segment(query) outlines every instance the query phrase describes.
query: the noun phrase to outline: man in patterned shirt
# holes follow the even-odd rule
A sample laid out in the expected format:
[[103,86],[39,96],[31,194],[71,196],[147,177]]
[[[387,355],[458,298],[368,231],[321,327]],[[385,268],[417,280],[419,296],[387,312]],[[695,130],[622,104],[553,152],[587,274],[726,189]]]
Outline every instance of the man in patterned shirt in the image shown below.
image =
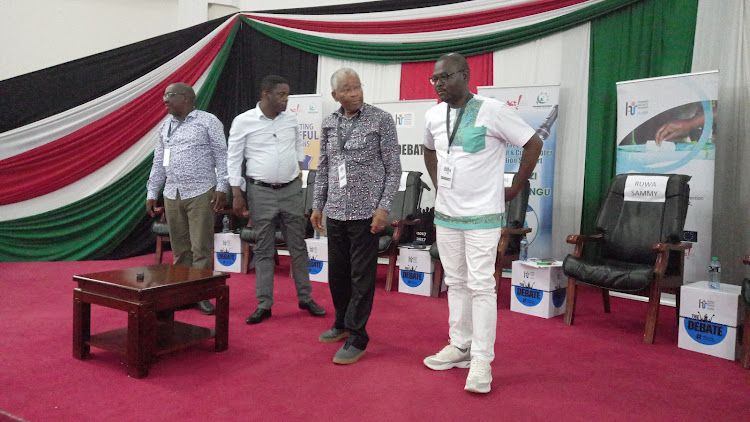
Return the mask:
[[[450,344],[438,353],[424,359],[424,364],[434,370],[447,370],[455,367],[470,368],[464,390],[479,393],[489,393],[492,379],[490,364],[493,360],[497,318],[495,283],[493,275],[504,212],[504,203],[517,195],[532,173],[542,148],[542,139],[521,118],[497,100],[473,95],[469,89],[470,70],[465,58],[455,52],[443,56],[436,62],[433,75],[429,78],[442,102],[426,112],[424,161],[437,191],[435,209],[436,237],[448,292]],[[506,142],[523,148],[519,169],[511,187],[504,189],[504,174]]]
[[[228,188],[226,163],[227,157],[226,140],[221,122],[212,114],[194,109],[195,95],[192,87],[185,83],[175,83],[167,87],[163,99],[170,117],[163,122],[159,130],[160,137],[155,149],[152,167],[147,186],[146,211],[153,217],[159,191],[163,186],[164,206],[170,234],[170,241],[174,255],[174,264],[211,270],[213,263],[214,212],[223,209]],[[206,315],[214,314],[216,308],[206,299],[195,305]]]
[[356,71],[343,67],[331,76],[332,97],[341,104],[341,108],[325,118],[322,123],[319,165],[315,185],[311,223],[316,230],[323,232],[322,210],[327,216],[329,263],[329,284],[335,308],[335,321],[332,328],[320,335],[319,342],[336,342],[345,338],[346,342],[335,354],[333,362],[339,364],[354,364],[365,352],[369,339],[365,328],[372,308],[375,286],[379,234],[387,223],[392,201],[398,188],[401,174],[400,153],[394,120],[389,113],[363,102],[362,86]]

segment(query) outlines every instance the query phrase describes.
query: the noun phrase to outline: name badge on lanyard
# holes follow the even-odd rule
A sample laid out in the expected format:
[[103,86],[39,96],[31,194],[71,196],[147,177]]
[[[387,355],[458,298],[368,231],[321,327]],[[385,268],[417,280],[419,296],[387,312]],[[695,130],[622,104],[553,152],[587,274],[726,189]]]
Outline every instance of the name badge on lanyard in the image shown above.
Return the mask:
[[[455,170],[455,166],[452,162],[450,154],[450,149],[451,147],[457,132],[466,107],[466,104],[459,110],[453,130],[451,132],[450,123],[450,106],[446,103],[446,133],[448,137],[448,145],[446,162],[441,165],[438,177],[438,187],[451,188]],[[470,93],[466,103],[471,99],[472,95]]]
[[163,166],[166,167],[169,165],[170,159],[170,154],[171,152],[170,148],[164,148],[163,155]]
[[453,177],[455,169],[455,166],[449,163],[444,163],[440,169],[438,183],[439,187],[451,188],[452,184]]
[[[170,122],[168,129],[167,137],[166,142],[168,146],[169,144],[174,133],[175,133],[182,123],[183,122],[179,121],[173,131],[172,127],[172,123]],[[163,156],[163,166],[165,167],[169,166],[170,159],[171,153],[171,149],[165,146]]]
[[338,170],[339,186],[341,188],[345,187],[347,185],[346,170],[346,165],[345,161],[338,166]]

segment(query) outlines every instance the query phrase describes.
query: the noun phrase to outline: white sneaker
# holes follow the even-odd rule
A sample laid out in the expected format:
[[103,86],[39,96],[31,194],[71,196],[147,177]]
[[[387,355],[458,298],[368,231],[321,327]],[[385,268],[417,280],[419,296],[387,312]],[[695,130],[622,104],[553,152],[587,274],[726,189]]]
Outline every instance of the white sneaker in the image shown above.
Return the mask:
[[470,370],[466,380],[465,390],[476,393],[488,393],[490,390],[490,386],[492,381],[491,368],[490,363],[487,362],[477,357],[472,357],[470,365]]
[[446,345],[441,351],[434,355],[426,357],[423,362],[429,368],[435,370],[447,370],[455,367],[462,368],[469,368],[471,359],[469,349],[465,352],[452,345]]

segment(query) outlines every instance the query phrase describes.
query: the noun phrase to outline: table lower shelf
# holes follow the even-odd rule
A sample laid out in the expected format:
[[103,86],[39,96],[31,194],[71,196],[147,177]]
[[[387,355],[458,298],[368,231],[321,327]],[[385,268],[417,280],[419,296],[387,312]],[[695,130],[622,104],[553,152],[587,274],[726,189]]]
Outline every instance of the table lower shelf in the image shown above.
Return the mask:
[[[157,356],[188,347],[215,337],[215,330],[185,323],[177,321],[163,322],[159,321],[157,325],[156,347],[154,353]],[[124,355],[127,355],[127,343],[128,327],[122,328],[91,335],[90,340],[85,343],[91,346],[110,351]]]

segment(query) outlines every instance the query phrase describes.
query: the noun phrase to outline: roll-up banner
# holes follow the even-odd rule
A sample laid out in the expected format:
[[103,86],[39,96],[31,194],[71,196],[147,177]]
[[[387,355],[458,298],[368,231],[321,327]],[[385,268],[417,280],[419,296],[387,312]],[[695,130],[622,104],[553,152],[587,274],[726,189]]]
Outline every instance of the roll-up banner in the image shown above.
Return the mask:
[[427,110],[437,104],[437,100],[412,100],[380,103],[373,104],[391,114],[395,120],[399,143],[401,150],[401,162],[403,171],[418,171],[422,172],[421,180],[429,186],[430,191],[423,191],[421,202],[421,208],[434,207],[435,197],[435,191],[431,180],[427,172],[424,162],[424,141],[425,121],[424,117]]
[[303,169],[317,169],[319,157],[321,129],[322,123],[322,102],[320,94],[304,94],[302,95],[290,95],[288,98],[287,111],[296,114],[298,121],[298,128],[303,141],[305,157],[303,164]]
[[714,141],[719,79],[718,71],[711,71],[621,82],[617,82],[617,138],[616,173],[686,174],[692,177],[690,181],[690,201],[684,231],[684,238],[694,246],[686,252],[685,281],[707,280],[711,248],[715,151]]
[[[543,141],[543,148],[537,165],[530,179],[531,192],[526,218],[526,226],[534,229],[527,236],[529,243],[529,257],[551,258],[551,245],[554,177],[558,106],[559,102],[559,85],[547,85],[545,86],[508,87],[478,87],[477,94],[496,99],[510,107],[528,124],[535,129]],[[523,149],[508,144],[506,156],[505,172],[518,172],[520,160]]]

